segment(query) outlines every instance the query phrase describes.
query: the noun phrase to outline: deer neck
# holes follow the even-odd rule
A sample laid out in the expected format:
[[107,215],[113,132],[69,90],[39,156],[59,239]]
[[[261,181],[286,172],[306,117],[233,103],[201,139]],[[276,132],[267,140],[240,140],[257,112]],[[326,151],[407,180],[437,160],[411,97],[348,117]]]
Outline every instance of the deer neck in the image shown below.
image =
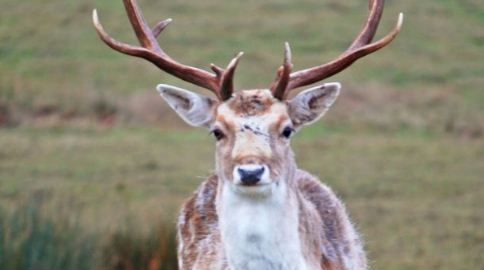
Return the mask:
[[217,196],[217,208],[223,245],[230,269],[237,270],[270,270],[274,269],[287,270],[291,269],[298,270],[304,270],[308,268],[304,261],[299,232],[299,203],[295,189],[291,188],[290,181],[280,181],[274,185],[270,195],[260,196],[251,196],[234,192],[230,182],[221,181]]

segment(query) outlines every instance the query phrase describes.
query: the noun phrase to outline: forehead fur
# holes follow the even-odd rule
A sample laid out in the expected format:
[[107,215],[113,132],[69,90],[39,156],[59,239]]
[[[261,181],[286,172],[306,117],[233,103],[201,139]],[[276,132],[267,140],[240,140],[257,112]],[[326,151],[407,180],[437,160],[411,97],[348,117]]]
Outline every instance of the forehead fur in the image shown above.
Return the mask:
[[286,104],[274,98],[270,90],[265,89],[261,90],[246,90],[236,92],[232,98],[218,107],[217,114],[217,120],[222,122],[229,126],[234,127],[243,125],[258,130],[267,130],[268,126],[271,125],[281,123],[288,119]]
[[271,92],[265,88],[261,90],[248,90],[236,92],[233,97],[227,103],[227,105],[232,111],[241,116],[253,116],[265,114],[270,110],[273,104],[278,103],[278,100],[273,97]]

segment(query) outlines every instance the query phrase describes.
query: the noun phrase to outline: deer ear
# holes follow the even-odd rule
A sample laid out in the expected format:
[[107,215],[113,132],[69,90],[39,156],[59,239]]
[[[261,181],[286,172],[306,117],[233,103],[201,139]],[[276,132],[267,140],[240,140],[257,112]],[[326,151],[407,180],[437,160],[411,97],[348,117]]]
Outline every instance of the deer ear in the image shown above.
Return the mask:
[[310,124],[316,121],[322,117],[335,101],[339,94],[341,86],[340,83],[327,83],[322,85],[311,88],[301,92],[288,102],[289,115],[295,128],[300,128],[301,126]]
[[168,104],[184,121],[193,126],[202,127],[209,127],[215,118],[215,109],[217,101],[205,96],[173,86],[161,84],[156,87],[161,96]]

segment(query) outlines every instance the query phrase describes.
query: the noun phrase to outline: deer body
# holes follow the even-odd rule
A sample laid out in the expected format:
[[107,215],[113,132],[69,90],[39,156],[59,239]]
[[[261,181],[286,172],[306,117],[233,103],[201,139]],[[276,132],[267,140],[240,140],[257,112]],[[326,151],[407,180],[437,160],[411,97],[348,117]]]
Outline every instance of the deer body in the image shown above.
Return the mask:
[[[254,204],[250,202],[233,207],[233,211],[227,210],[219,215],[214,215],[209,224],[217,224],[220,218],[220,230],[214,225],[211,230],[198,230],[193,228],[201,228],[194,217],[202,213],[215,210],[215,197],[201,204],[195,200],[208,186],[217,184],[217,178],[212,176],[184,206],[181,212],[178,226],[180,246],[179,255],[181,269],[318,269],[366,269],[366,261],[361,242],[347,218],[340,202],[334,195],[331,190],[303,171],[298,171],[300,186],[296,192],[291,192],[294,197],[284,203],[286,207],[281,207],[277,204],[272,205],[264,200],[258,202],[260,208],[254,211]],[[315,195],[329,204],[324,208],[317,208],[318,204],[311,201]],[[225,247],[234,247],[233,257],[226,255],[227,251]],[[200,212],[194,215],[190,211],[195,209]],[[228,235],[222,241],[220,234]],[[328,218],[324,224],[322,217]],[[240,200],[231,198],[232,202]]]
[[215,94],[216,99],[169,85],[158,85],[157,90],[173,110],[190,125],[210,129],[216,140],[216,172],[206,180],[183,206],[178,221],[178,257],[180,270],[367,270],[366,260],[361,241],[350,221],[343,204],[328,187],[308,173],[298,169],[290,145],[292,134],[322,117],[336,100],[340,90],[340,83],[328,83],[305,90],[290,98],[288,94],[290,90],[320,81],[342,71],[360,58],[381,49],[392,41],[400,30],[403,18],[401,13],[396,27],[382,39],[372,42],[383,11],[383,0],[369,0],[370,13],[363,29],[346,51],[336,59],[324,64],[292,73],[291,53],[289,43],[285,43],[285,58],[270,89],[234,91],[233,76],[242,53],[238,54],[225,69],[211,64],[212,72],[181,64],[166,54],[155,39],[172,20],[160,21],[153,29],[148,26],[135,0],[123,0],[127,13],[141,46],[133,46],[116,41],[107,34],[99,22],[96,9],[93,13],[93,22],[100,37],[108,46],[122,53],[146,59],[168,73],[209,90]]
[[[320,94],[320,114],[315,114],[317,119],[326,110],[338,95],[339,84],[327,84],[302,93],[288,105],[284,104],[271,96],[268,90],[239,91],[233,98],[216,108],[212,126],[222,129],[225,137],[218,139],[216,156],[217,166],[217,173],[206,180],[182,208],[178,223],[179,255],[179,264],[182,269],[229,269],[233,270],[272,269],[290,270],[335,269],[366,269],[366,261],[361,242],[349,220],[342,204],[330,189],[308,173],[297,169],[293,153],[286,138],[280,132],[288,123],[295,128],[294,123],[314,120],[309,113],[294,112],[291,106],[300,106],[301,100],[311,100],[306,95]],[[257,185],[245,185],[241,183],[236,171],[242,166],[257,167],[260,163],[267,167]],[[170,104],[170,97],[166,97],[173,88],[162,84],[158,89]]]

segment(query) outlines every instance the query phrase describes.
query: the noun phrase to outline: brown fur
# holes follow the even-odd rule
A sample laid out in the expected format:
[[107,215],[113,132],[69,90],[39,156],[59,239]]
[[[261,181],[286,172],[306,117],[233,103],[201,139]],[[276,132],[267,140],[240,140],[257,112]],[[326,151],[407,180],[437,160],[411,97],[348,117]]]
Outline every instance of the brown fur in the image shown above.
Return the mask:
[[[215,206],[215,202],[218,180],[216,176],[211,176],[204,182],[184,205],[180,213],[177,226],[178,232],[177,238],[179,243],[184,243],[183,247],[178,250],[179,262],[183,262],[180,266],[184,269],[193,269],[202,254],[206,262],[213,261],[213,257],[217,252],[218,245],[214,245],[210,244],[200,245],[202,243],[220,242],[220,236],[218,228],[218,219]],[[205,262],[198,262],[198,265],[208,264]],[[211,269],[206,267],[200,269]]]
[[261,115],[267,112],[274,103],[277,100],[271,96],[265,95],[264,94],[263,90],[250,90],[248,91],[240,91],[234,94],[234,98],[230,99],[228,102],[229,107],[236,113],[242,115],[250,116],[257,115]]

